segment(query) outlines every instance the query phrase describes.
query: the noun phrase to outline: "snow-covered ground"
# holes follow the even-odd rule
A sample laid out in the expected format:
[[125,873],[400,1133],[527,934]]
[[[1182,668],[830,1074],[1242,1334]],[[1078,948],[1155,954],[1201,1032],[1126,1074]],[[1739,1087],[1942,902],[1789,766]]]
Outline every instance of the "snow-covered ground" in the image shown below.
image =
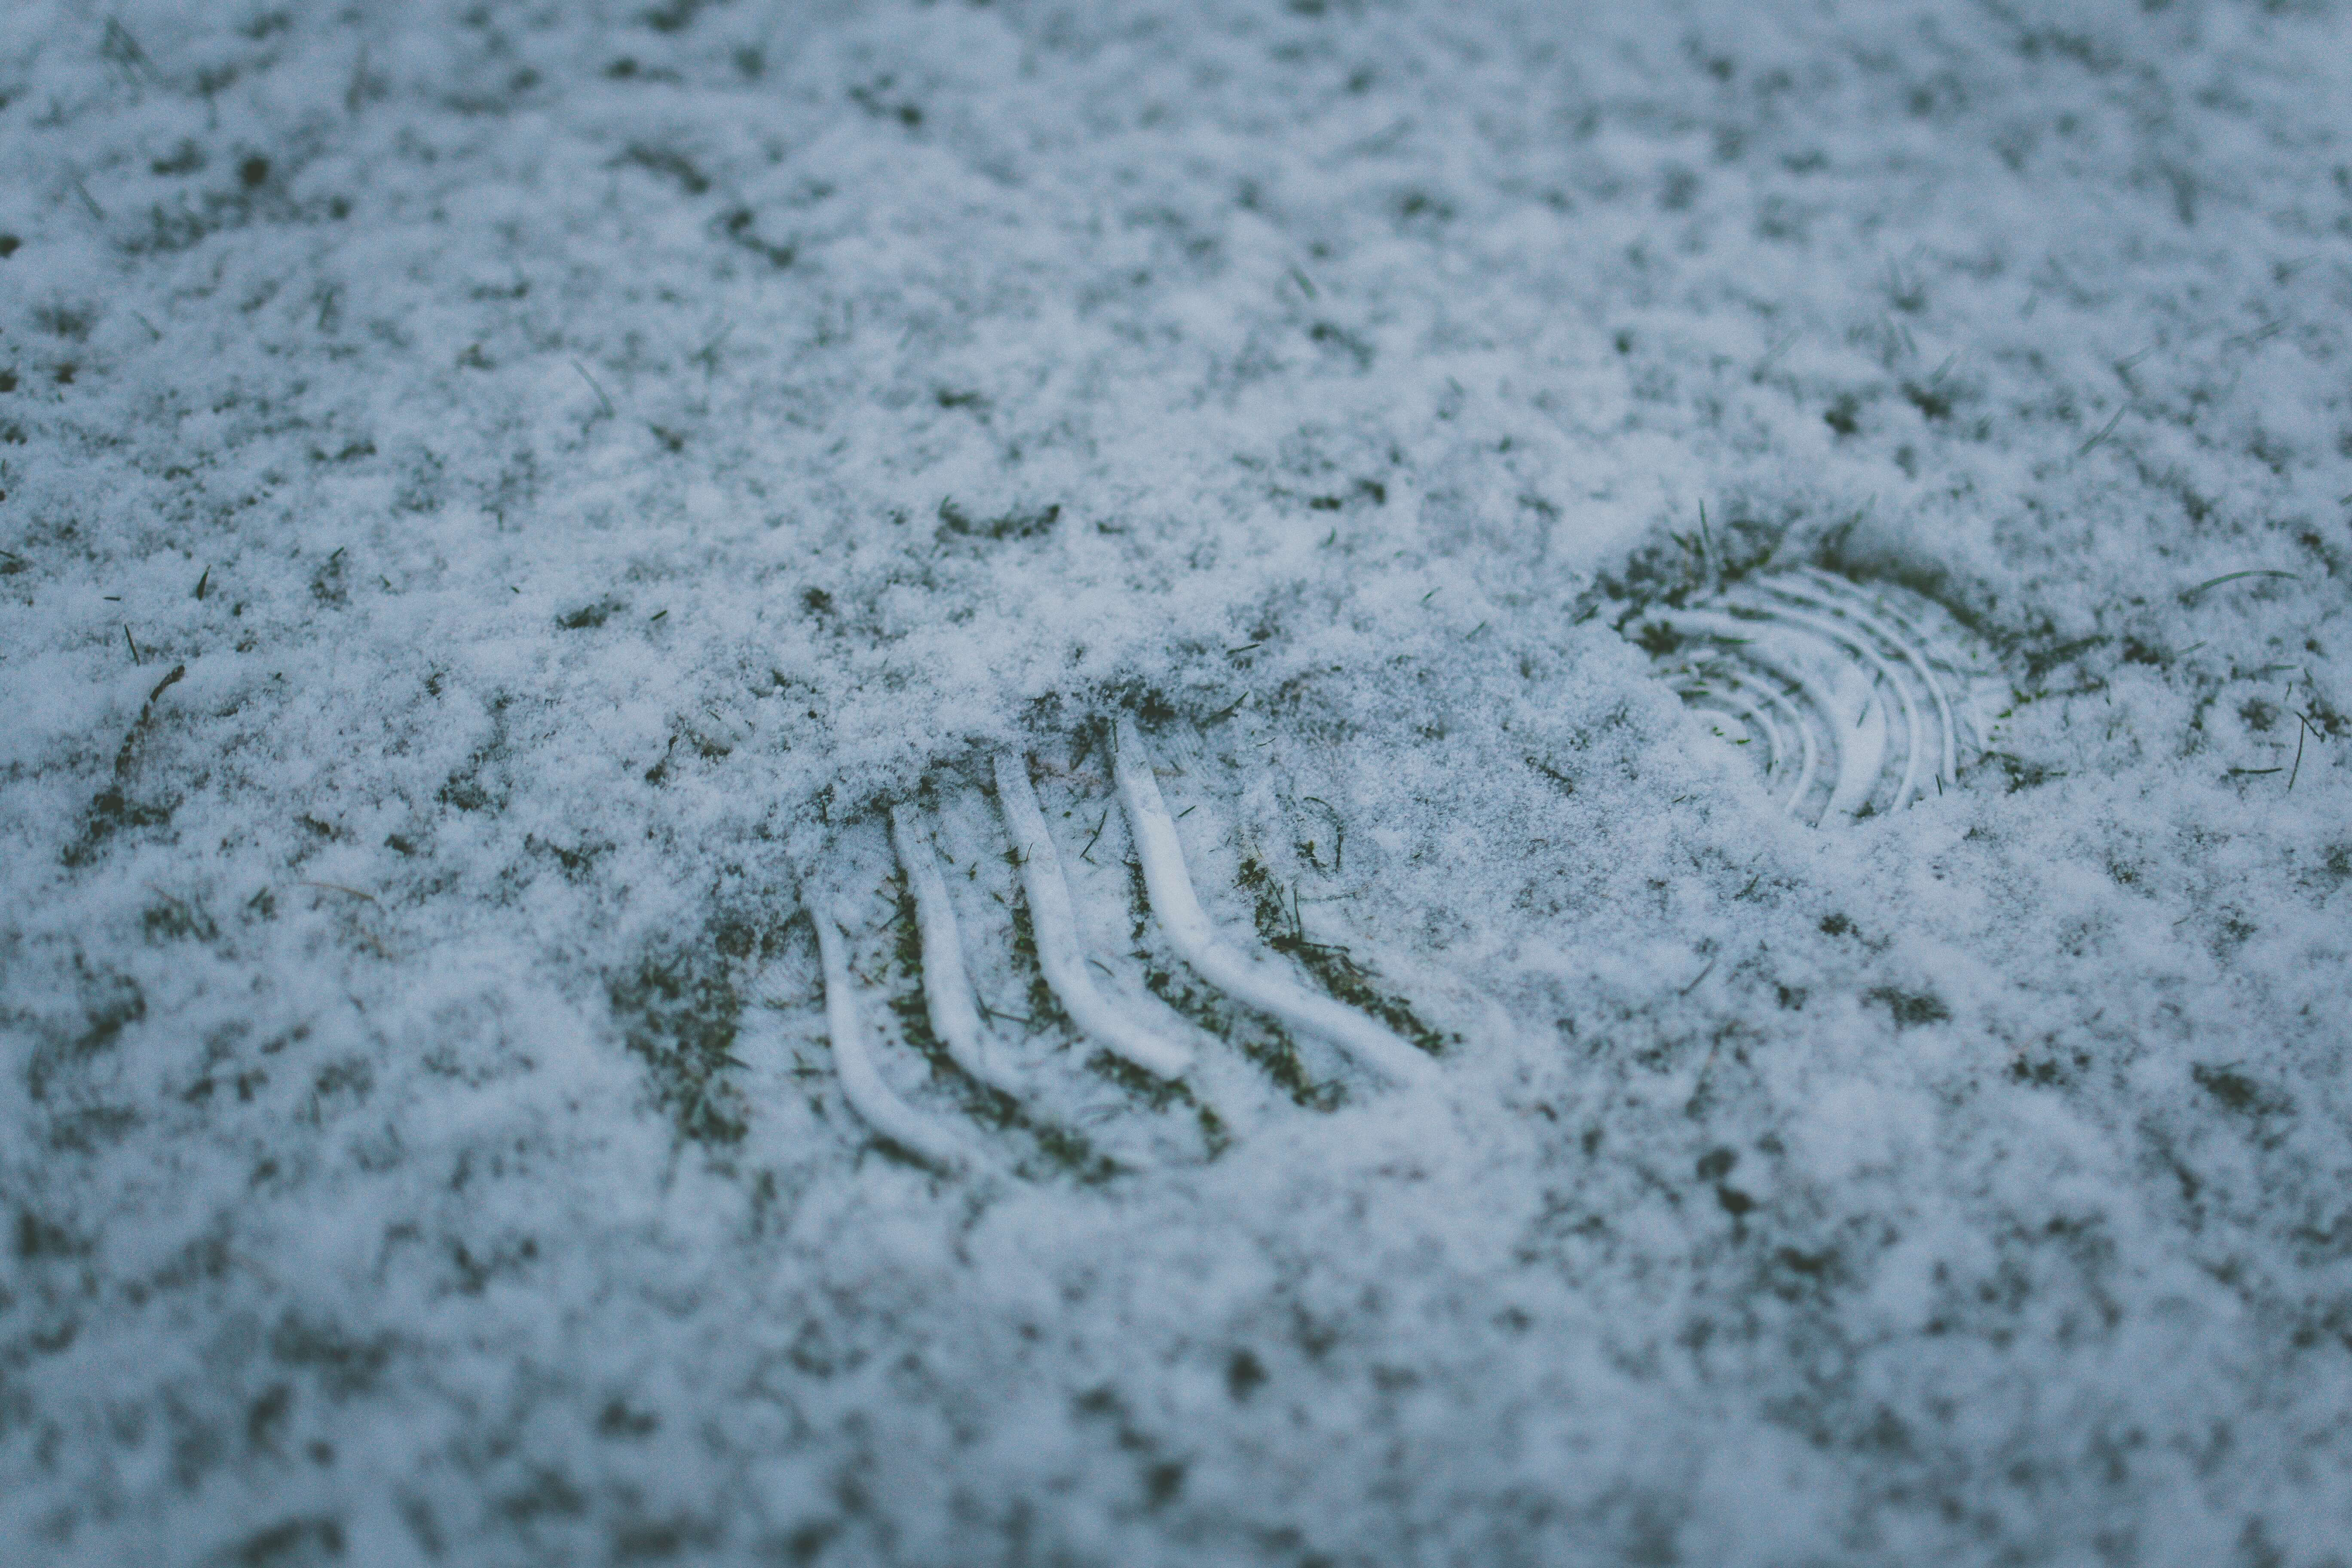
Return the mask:
[[[2352,20],[2331,3],[871,5],[10,1],[0,36],[0,1557],[13,1563],[2296,1563],[2352,1562]],[[1983,727],[1912,808],[1789,816],[1738,723],[1684,704],[1677,626],[1794,581],[1905,607],[1984,700]],[[1112,780],[1113,720],[1139,727],[1210,917],[1281,969],[1438,1053],[1429,1083],[1402,1086],[1215,992],[1150,910]],[[1108,1006],[1197,1054],[1174,1084],[1097,1052],[1045,986],[991,768],[1025,751]],[[1007,1096],[964,1077],[934,1037],[889,807],[939,851]],[[841,1089],[807,900],[845,910],[853,1003],[883,1079],[968,1158],[944,1172],[877,1141]]]

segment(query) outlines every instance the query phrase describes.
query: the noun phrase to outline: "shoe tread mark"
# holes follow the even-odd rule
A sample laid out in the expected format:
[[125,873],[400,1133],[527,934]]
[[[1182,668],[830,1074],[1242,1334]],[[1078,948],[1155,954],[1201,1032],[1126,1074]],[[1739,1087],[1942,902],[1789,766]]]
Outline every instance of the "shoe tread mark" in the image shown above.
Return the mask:
[[1686,703],[1732,719],[1747,742],[1762,742],[1764,777],[1775,787],[1787,779],[1783,805],[1795,816],[1815,824],[1901,808],[1955,782],[1963,762],[1984,748],[1988,733],[1971,679],[1981,657],[1969,637],[1931,604],[1891,584],[1863,585],[1810,567],[1733,585],[1692,605],[1642,617],[1641,641],[1657,657],[1676,658],[1665,671]]

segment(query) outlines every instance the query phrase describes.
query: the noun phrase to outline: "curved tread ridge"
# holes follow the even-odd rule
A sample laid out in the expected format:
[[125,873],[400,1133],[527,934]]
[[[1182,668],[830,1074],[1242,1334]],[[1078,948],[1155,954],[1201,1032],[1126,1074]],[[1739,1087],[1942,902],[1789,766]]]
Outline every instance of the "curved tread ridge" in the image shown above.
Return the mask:
[[954,1131],[909,1107],[883,1079],[874,1061],[856,1003],[841,914],[828,900],[810,900],[809,904],[817,935],[829,1036],[843,1091],[858,1116],[889,1142],[937,1166],[952,1172],[972,1164],[972,1152]]
[[1123,808],[1142,867],[1150,906],[1182,959],[1201,975],[1234,997],[1275,1017],[1286,1025],[1331,1043],[1394,1082],[1425,1086],[1437,1076],[1431,1059],[1395,1034],[1328,996],[1308,990],[1265,961],[1241,952],[1223,938],[1200,903],[1184,864],[1180,836],[1154,778],[1150,757],[1131,721],[1121,717],[1115,730],[1114,768]]
[[1036,942],[1040,968],[1056,998],[1078,1027],[1121,1058],[1162,1079],[1178,1079],[1191,1064],[1193,1052],[1134,1020],[1101,995],[1089,976],[1061,862],[1039,808],[1024,756],[1008,751],[995,757],[994,769],[1000,808],[1015,850]]
[[891,840],[916,903],[922,969],[921,982],[928,1020],[957,1065],[979,1082],[1020,1099],[1025,1090],[1020,1076],[996,1061],[980,1017],[961,949],[956,918],[929,836],[914,822],[912,808],[903,805],[891,808]]

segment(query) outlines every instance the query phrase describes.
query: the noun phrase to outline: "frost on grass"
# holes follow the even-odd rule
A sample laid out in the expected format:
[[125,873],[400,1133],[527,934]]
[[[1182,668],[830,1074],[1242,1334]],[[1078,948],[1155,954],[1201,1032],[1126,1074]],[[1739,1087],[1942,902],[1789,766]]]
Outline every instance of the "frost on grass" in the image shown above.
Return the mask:
[[[2352,56],[2341,6],[1090,5],[204,6],[17,5],[0,33],[0,1539],[39,1561],[1478,1562],[2331,1562],[2346,1528],[2347,804]],[[815,889],[881,1105],[970,1143],[961,1175],[875,1134],[830,1043]],[[1140,734],[1202,921],[1170,930],[1106,738]],[[895,807],[930,847],[976,1019],[935,1023],[923,902],[891,837]],[[1061,869],[1069,929],[1045,930],[997,794],[1015,756]],[[1161,1037],[1171,1079],[1107,1050],[1045,976],[1050,944],[1114,1016]],[[1403,1045],[1432,1082],[1408,1090],[1332,1029],[1318,996]]]
[[754,942],[740,927],[724,927],[701,935],[700,941],[654,947],[609,983],[612,1009],[626,1047],[643,1061],[654,1100],[673,1119],[678,1137],[723,1145],[742,1140],[749,1109],[729,1069],[743,1066],[734,1054],[744,1005],[733,976],[733,962],[747,955]]

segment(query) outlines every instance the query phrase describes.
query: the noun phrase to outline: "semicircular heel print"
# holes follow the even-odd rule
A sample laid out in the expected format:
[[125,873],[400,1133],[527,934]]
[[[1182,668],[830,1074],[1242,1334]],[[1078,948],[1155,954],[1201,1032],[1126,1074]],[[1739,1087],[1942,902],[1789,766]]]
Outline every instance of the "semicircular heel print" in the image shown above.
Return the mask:
[[1767,788],[1792,816],[1818,826],[1898,809],[1952,786],[1963,766],[1987,748],[1997,706],[2007,691],[1990,651],[1933,600],[1890,583],[1863,583],[1817,568],[1804,567],[1738,582],[1682,605],[1650,605],[1622,627],[1659,661],[1662,673],[1717,734],[1756,758]]

